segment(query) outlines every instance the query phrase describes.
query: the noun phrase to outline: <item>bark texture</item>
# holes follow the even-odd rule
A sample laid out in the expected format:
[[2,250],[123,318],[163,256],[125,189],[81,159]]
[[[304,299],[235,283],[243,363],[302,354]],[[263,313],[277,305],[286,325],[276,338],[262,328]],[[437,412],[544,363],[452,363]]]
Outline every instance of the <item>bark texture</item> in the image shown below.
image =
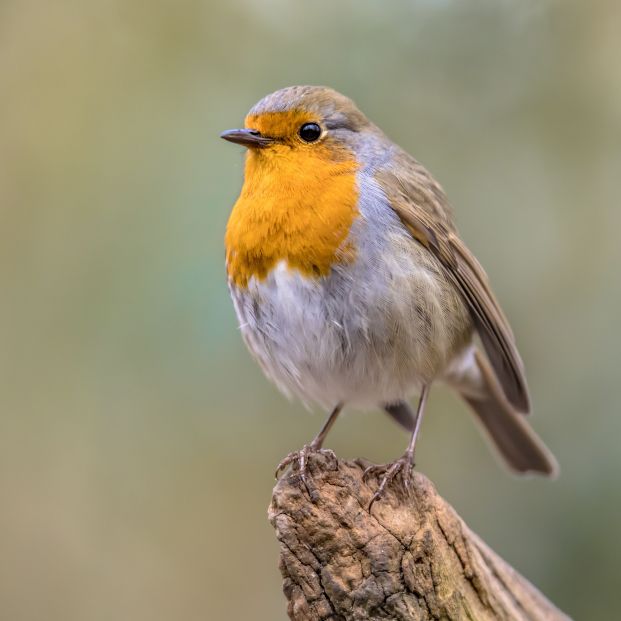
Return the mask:
[[280,562],[289,617],[295,621],[320,620],[456,620],[557,621],[569,619],[470,530],[447,502],[442,499],[426,477],[415,471],[409,493],[393,484],[382,500],[374,504],[370,515],[367,508],[378,481],[372,478],[366,482],[361,478],[366,463],[335,460],[324,453],[310,456],[310,472],[318,495],[315,503],[310,500],[295,470],[289,470],[276,485],[268,515],[280,544]]

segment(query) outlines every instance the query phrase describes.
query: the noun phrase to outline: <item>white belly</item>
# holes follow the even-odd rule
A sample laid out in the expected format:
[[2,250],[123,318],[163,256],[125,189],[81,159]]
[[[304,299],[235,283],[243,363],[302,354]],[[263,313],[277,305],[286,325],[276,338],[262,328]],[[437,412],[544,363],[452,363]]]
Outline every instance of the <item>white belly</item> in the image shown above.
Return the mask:
[[327,278],[309,279],[292,270],[282,261],[262,282],[252,278],[246,290],[230,287],[245,342],[268,376],[285,394],[297,396],[306,403],[315,402],[328,409],[340,403],[362,407],[371,407],[404,399],[442,372],[455,354],[457,345],[455,331],[451,329],[455,312],[466,314],[464,306],[455,302],[456,294],[444,280],[438,279],[434,261],[404,231],[396,228],[379,250],[377,256],[367,261],[357,260],[356,264],[337,267]]

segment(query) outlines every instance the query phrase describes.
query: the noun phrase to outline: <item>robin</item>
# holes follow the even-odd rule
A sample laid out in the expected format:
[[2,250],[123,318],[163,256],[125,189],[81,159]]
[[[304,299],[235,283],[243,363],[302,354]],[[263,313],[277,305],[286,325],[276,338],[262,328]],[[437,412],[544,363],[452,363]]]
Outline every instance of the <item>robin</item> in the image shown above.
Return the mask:
[[[553,476],[557,469],[555,459],[525,420],[531,408],[523,364],[508,322],[491,289],[484,270],[459,237],[444,190],[418,161],[394,143],[345,96],[327,87],[294,86],[275,91],[258,102],[245,118],[245,128],[225,131],[221,138],[247,147],[244,184],[230,215],[225,235],[227,279],[245,343],[266,374],[282,392],[331,411],[319,434],[299,451],[288,454],[276,472],[295,461],[310,493],[312,485],[307,472],[309,453],[321,451],[326,436],[344,406],[380,408],[412,434],[405,454],[393,463],[371,467],[366,474],[382,475],[372,502],[380,498],[386,486],[398,476],[409,486],[416,442],[431,384],[442,380],[454,388],[469,405],[509,467],[516,472]],[[420,394],[415,411],[407,402],[414,393]]]

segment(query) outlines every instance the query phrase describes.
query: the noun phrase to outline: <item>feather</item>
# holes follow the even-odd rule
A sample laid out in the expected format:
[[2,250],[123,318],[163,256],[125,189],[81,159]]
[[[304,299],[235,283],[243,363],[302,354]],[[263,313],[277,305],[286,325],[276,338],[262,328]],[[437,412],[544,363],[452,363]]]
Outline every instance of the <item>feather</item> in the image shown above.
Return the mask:
[[375,174],[389,199],[392,207],[415,239],[431,252],[439,261],[446,275],[460,293],[467,304],[475,327],[500,385],[507,399],[517,411],[526,414],[530,412],[530,400],[523,365],[510,326],[491,289],[486,273],[474,256],[460,239],[454,226],[448,204],[442,190],[425,169],[405,152],[400,152],[390,170],[384,169]]

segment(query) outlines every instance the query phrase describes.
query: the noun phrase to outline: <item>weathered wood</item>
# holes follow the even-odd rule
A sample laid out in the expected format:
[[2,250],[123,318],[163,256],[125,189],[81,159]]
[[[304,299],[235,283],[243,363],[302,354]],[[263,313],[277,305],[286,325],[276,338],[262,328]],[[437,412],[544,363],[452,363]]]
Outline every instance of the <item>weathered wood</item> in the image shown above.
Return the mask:
[[314,504],[301,485],[296,470],[289,470],[276,485],[269,511],[269,517],[280,543],[280,564],[290,618],[296,621],[335,620],[466,620],[557,621],[569,619],[534,587],[499,557],[469,529],[448,503],[439,496],[431,482],[421,474],[415,471],[410,493],[393,484],[382,500],[374,504],[370,515],[367,509],[378,480],[362,481],[364,463],[336,460],[324,454],[310,456],[310,472],[319,497]]

